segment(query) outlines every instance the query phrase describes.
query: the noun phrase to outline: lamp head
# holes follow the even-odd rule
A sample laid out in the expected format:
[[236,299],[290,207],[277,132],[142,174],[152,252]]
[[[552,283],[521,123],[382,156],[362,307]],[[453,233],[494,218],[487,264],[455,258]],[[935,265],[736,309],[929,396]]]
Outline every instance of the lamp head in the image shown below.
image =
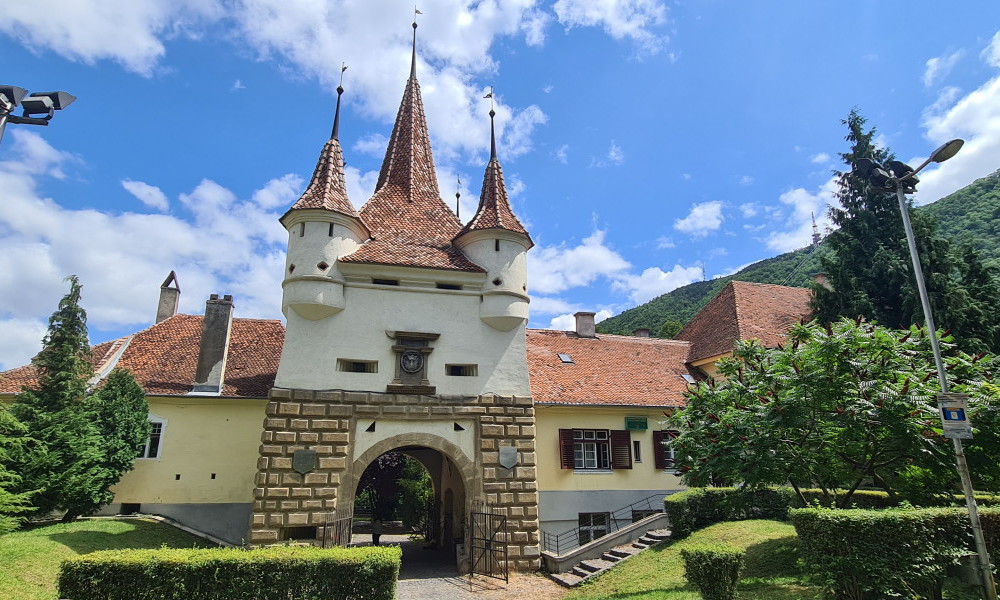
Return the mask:
[[51,98],[47,96],[36,96],[33,94],[22,100],[21,105],[23,109],[23,116],[28,117],[35,115],[47,115],[43,118],[51,118],[54,110],[54,104]]
[[35,92],[30,94],[30,97],[46,97],[50,99],[54,110],[61,110],[65,108],[74,101],[76,100],[76,97],[68,93],[61,91],[55,91],[51,92]]
[[27,93],[25,89],[17,86],[4,85],[0,85],[0,95],[4,96],[6,102],[10,104],[11,109],[19,105],[26,94]]
[[935,150],[931,155],[929,160],[938,163],[944,162],[957,154],[964,144],[964,140],[960,139],[954,139],[947,142]]

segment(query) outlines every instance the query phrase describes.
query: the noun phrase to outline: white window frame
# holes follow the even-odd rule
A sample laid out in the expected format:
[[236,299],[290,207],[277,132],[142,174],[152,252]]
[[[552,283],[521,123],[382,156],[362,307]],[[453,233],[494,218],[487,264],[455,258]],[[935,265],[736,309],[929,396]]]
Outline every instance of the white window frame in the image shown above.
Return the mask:
[[[664,470],[671,473],[677,473],[676,458],[676,448],[673,447],[672,442],[680,431],[674,430],[662,430],[663,436],[662,448],[664,465]],[[671,433],[675,434],[672,437]]]
[[[609,512],[598,512],[596,513],[578,513],[578,540],[581,546],[585,544],[605,536],[610,532],[610,525],[611,517]],[[595,520],[603,520],[603,524],[594,524]]]
[[584,472],[606,472],[611,470],[611,451],[610,434],[608,430],[598,429],[573,429],[574,470]]
[[147,439],[143,449],[137,460],[159,460],[163,457],[164,442],[166,435],[167,423],[167,419],[149,412],[148,419],[151,425],[159,425],[160,429],[156,447],[156,456],[149,457],[153,432]]

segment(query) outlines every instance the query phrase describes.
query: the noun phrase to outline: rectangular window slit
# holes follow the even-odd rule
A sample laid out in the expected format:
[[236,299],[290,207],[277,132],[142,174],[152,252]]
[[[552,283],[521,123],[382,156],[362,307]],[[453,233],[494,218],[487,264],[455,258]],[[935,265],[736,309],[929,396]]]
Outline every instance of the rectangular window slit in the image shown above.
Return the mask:
[[300,237],[303,237],[305,232],[305,224],[304,221],[301,225],[300,232]]
[[399,286],[399,280],[383,279],[373,279],[373,284],[378,285],[382,285]]
[[478,365],[470,364],[463,365],[459,364],[446,364],[446,373],[450,376],[478,376]]
[[334,224],[330,222],[328,232],[328,237],[333,237],[334,233]]
[[437,283],[436,285],[437,289],[452,290],[462,290],[462,285],[443,283]]
[[343,359],[341,358],[337,360],[337,370],[341,372],[364,373],[378,373],[378,362],[374,361],[351,359]]
[[495,239],[495,251],[500,251],[500,241],[499,239]]
[[634,459],[633,459],[635,463],[641,462],[640,442],[637,440],[633,440],[633,453]]

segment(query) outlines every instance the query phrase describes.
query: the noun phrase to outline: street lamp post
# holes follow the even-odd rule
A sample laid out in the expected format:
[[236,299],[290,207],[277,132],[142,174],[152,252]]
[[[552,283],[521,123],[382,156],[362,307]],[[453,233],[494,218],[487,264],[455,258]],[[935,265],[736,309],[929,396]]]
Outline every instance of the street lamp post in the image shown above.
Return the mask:
[[[51,92],[36,92],[28,95],[26,89],[16,86],[0,85],[0,141],[2,141],[4,131],[7,123],[36,125],[47,126],[55,111],[63,109],[73,102],[76,98],[70,94],[61,91]],[[11,114],[20,105],[23,111],[21,117]],[[44,115],[39,118],[33,115]]]
[[[897,160],[887,163],[888,170],[868,159],[860,159],[854,166],[855,172],[869,180],[873,186],[884,191],[896,193],[918,290],[936,366],[938,379],[942,394],[948,394],[949,388],[931,308],[910,218],[905,194],[915,192],[918,180],[915,175],[932,162],[940,163],[953,157],[961,148],[964,143],[960,138],[948,142],[938,148],[915,170]],[[977,552],[984,600],[997,600],[997,590],[992,574],[992,568],[978,512],[968,467],[961,438],[952,438],[958,471],[962,484]]]

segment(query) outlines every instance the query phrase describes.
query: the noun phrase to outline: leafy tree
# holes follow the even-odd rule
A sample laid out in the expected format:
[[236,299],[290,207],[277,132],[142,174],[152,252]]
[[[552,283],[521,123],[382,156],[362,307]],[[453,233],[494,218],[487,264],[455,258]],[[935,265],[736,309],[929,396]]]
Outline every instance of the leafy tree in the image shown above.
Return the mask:
[[21,479],[16,473],[9,469],[8,465],[12,462],[12,454],[20,450],[27,440],[24,435],[26,430],[24,426],[16,420],[4,406],[0,405],[0,535],[16,529],[22,519],[22,515],[30,511],[30,492],[15,493],[11,490],[17,487]]
[[[790,483],[796,490],[816,485],[829,494],[838,489],[848,490],[840,502],[846,507],[854,491],[868,478],[891,495],[915,488],[914,481],[937,486],[929,492],[943,492],[958,487],[950,445],[942,438],[935,400],[938,389],[929,341],[924,330],[893,331],[861,320],[842,319],[824,328],[816,323],[794,326],[784,348],[766,349],[755,341],[738,343],[732,358],[719,362],[725,382],[705,381],[689,392],[686,407],[671,417],[671,424],[683,432],[673,443],[677,451],[678,462],[688,484],[738,483],[751,487]],[[945,337],[949,375],[954,390],[973,393],[972,418],[983,418],[982,429],[997,423],[997,387],[991,382],[995,361],[960,353]],[[996,436],[986,436],[969,445],[978,465],[994,464],[977,482],[980,486],[996,485],[1000,445]]]
[[668,339],[673,339],[680,331],[683,328],[683,324],[676,320],[669,320],[664,322],[658,333],[658,337]]
[[32,361],[38,376],[37,386],[23,389],[12,406],[12,412],[30,431],[34,441],[19,457],[20,491],[35,490],[32,500],[37,513],[44,514],[57,510],[66,510],[64,520],[91,513],[113,497],[108,490],[130,466],[142,447],[136,440],[139,435],[148,435],[148,427],[135,424],[141,413],[143,420],[148,413],[144,396],[140,403],[134,394],[138,384],[125,371],[112,377],[97,394],[88,395],[88,382],[94,375],[87,335],[86,313],[79,303],[82,287],[75,276],[70,276],[70,289],[50,319],[42,350]]
[[[824,240],[832,252],[820,259],[821,267],[828,275],[830,287],[814,286],[812,306],[815,316],[823,322],[831,322],[842,316],[853,317],[860,315],[891,328],[904,328],[924,320],[916,288],[896,195],[873,188],[864,180],[849,170],[837,173],[839,207],[831,207],[829,215],[838,229]],[[936,323],[953,331],[962,347],[970,351],[1000,350],[1000,322],[983,316],[996,314],[1000,306],[994,274],[984,266],[970,247],[957,252],[944,237],[938,234],[936,221],[925,212],[914,212],[910,206],[910,215]],[[847,119],[849,151],[840,155],[845,164],[851,165],[858,159],[868,157],[879,163],[894,159],[893,153],[875,144],[876,129],[866,129],[866,119],[853,109]]]

